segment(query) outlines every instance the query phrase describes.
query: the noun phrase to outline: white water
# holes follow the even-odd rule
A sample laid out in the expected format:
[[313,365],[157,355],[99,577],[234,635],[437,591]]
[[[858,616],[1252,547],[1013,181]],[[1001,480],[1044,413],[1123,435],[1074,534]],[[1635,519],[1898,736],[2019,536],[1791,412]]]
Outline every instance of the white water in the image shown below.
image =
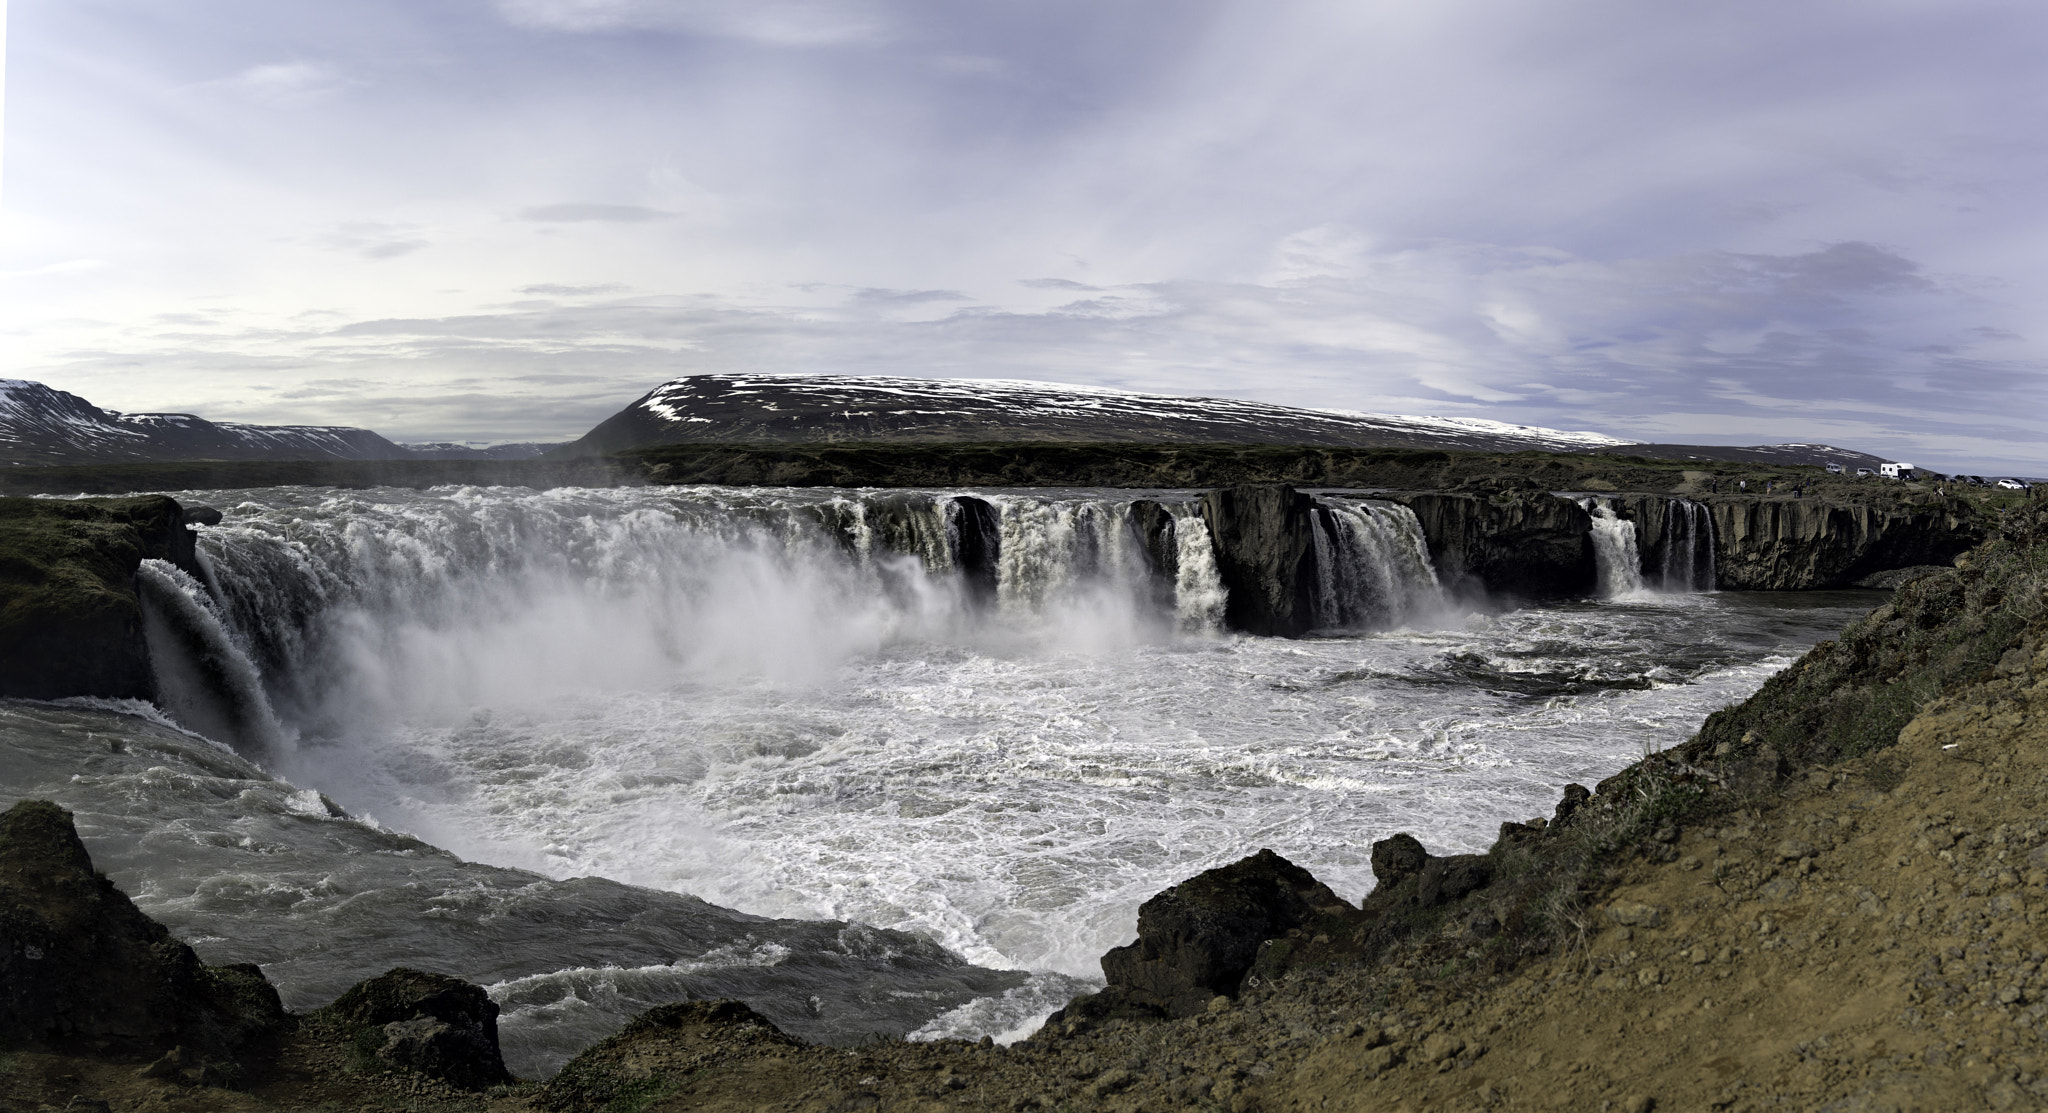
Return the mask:
[[1668,592],[1711,591],[1716,590],[1715,543],[1712,517],[1707,507],[1688,499],[1672,499],[1666,509],[1659,587]]
[[1446,606],[1419,521],[1409,508],[1391,502],[1328,497],[1320,500],[1314,537],[1319,571],[1316,624],[1324,630],[1359,629],[1397,625],[1420,618],[1439,619]]
[[1598,595],[1606,599],[1628,599],[1642,596],[1646,591],[1637,539],[1636,523],[1619,517],[1611,503],[1603,499],[1593,498],[1581,501],[1592,517],[1592,535],[1598,580]]
[[[1564,781],[1593,782],[1648,750],[1679,742],[1706,712],[1740,697],[1842,619],[1737,597],[1649,596],[1488,616],[1444,612],[1413,518],[1391,504],[1325,495],[1320,506],[1326,636],[1295,641],[1220,634],[1223,593],[1202,521],[1187,496],[1158,495],[1173,516],[1171,581],[1153,580],[1123,492],[980,493],[997,511],[1002,542],[993,606],[977,602],[956,562],[962,514],[947,494],[726,490],[448,490],[353,492],[283,490],[194,496],[227,512],[201,539],[222,593],[216,603],[178,582],[187,620],[258,672],[280,736],[264,758],[298,784],[467,857],[560,878],[588,875],[689,894],[758,915],[845,919],[917,932],[976,962],[1039,975],[926,1020],[926,1035],[1013,1032],[1059,1003],[1108,947],[1128,942],[1139,902],[1190,874],[1271,846],[1354,900],[1370,887],[1369,843],[1406,829],[1440,852],[1483,849],[1502,820],[1547,813]],[[770,977],[808,952],[765,927],[760,938],[514,969],[491,977],[513,1033],[545,1043],[556,1022],[587,1035],[732,961]],[[264,930],[262,916],[195,896],[146,896],[145,909],[211,925],[214,961],[233,957],[231,932]],[[460,934],[428,962],[464,962]]]

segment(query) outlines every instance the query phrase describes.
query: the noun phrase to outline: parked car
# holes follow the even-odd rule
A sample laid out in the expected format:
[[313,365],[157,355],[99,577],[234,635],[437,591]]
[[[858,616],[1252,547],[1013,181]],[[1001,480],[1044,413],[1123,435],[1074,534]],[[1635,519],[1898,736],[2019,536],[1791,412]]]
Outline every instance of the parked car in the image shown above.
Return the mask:
[[2024,491],[2030,489],[2030,485],[2022,481],[2010,478],[1997,480],[1997,486],[2004,489]]

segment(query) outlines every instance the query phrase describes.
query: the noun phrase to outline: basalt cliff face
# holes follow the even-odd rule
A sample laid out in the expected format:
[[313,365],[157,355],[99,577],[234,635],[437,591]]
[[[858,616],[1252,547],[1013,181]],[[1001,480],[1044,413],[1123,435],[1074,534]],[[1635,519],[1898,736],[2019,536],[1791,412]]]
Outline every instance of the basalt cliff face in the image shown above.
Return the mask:
[[0,696],[48,699],[76,696],[151,698],[155,695],[144,632],[144,619],[135,584],[136,572],[144,559],[163,559],[196,576],[202,576],[184,509],[168,496],[145,496],[125,499],[69,500],[0,498]]
[[1431,558],[1442,584],[1460,594],[1494,594],[1538,598],[1584,595],[1594,587],[1596,575],[1590,516],[1581,506],[1530,483],[1482,482],[1458,491],[1393,495],[1416,514],[1428,542]]
[[1715,525],[1717,573],[1721,587],[1733,590],[1801,590],[1845,586],[1874,573],[1917,565],[1947,564],[1985,537],[1982,520],[1941,506],[1911,509],[1830,503],[1819,499],[1748,499],[1717,497],[1706,500]]
[[1229,628],[1259,635],[1299,636],[1313,626],[1313,594],[1317,576],[1313,536],[1313,500],[1286,486],[1249,486],[1210,491],[1203,496],[1202,515],[1214,543],[1219,574],[1229,593],[1224,619]]

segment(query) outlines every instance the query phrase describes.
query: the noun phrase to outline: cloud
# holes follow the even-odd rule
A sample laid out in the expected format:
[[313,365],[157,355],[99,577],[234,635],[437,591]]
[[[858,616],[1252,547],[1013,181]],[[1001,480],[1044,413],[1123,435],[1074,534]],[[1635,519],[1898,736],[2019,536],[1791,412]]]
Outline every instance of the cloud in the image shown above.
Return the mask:
[[369,260],[386,260],[410,254],[429,246],[429,241],[422,237],[417,228],[408,225],[361,221],[339,223],[317,239],[320,244],[331,249],[349,252]]
[[620,284],[608,283],[588,285],[538,284],[521,287],[518,292],[529,295],[554,296],[590,296],[621,292],[628,288]]
[[334,67],[325,63],[297,60],[251,66],[230,78],[204,83],[202,87],[226,89],[254,100],[277,103],[303,102],[335,92],[349,84]]
[[[2048,293],[2038,192],[2048,148],[2011,129],[2012,106],[2048,98],[2048,72],[2026,48],[2048,30],[2048,8],[1988,0],[1882,4],[1740,0],[1672,9],[1572,0],[1537,6],[1180,0],[913,5],[904,0],[516,0],[438,6],[379,0],[337,6],[190,0],[173,24],[126,19],[105,4],[50,5],[21,33],[8,129],[7,235],[0,238],[5,320],[12,374],[70,374],[233,401],[257,382],[360,378],[448,398],[514,377],[552,404],[649,384],[681,369],[741,366],[1015,376],[1660,434],[1748,436],[1805,422],[1834,439],[2040,456],[2048,409],[2048,339],[2031,322]],[[190,311],[201,299],[234,312],[172,337],[158,316]],[[437,433],[490,441],[531,431],[448,425]],[[365,394],[335,397],[336,412],[387,413]],[[69,258],[103,263],[50,278],[40,268]],[[198,95],[177,96],[192,74],[226,74]]]
[[855,291],[853,296],[857,302],[902,305],[913,305],[952,301],[971,301],[969,295],[954,290],[895,290],[876,288],[864,288]]
[[670,31],[747,40],[774,46],[807,47],[879,42],[887,37],[887,23],[873,7],[844,0],[499,0],[498,9],[511,24],[534,29],[585,33],[636,30]]
[[[618,405],[672,375],[737,368],[1033,379],[1386,412],[1489,417],[1652,440],[1730,443],[1830,439],[1867,450],[1960,468],[1963,453],[2038,472],[2048,411],[2012,404],[2044,381],[2040,363],[1999,357],[2005,337],[1977,332],[1966,297],[1951,299],[1952,319],[1900,322],[1897,307],[1939,292],[1913,260],[1871,244],[1841,243],[1785,255],[1706,253],[1604,262],[1554,252],[1469,244],[1360,250],[1355,274],[1230,283],[1177,281],[1125,285],[1046,310],[973,306],[919,321],[832,313],[805,306],[679,297],[640,297],[587,304],[532,303],[479,314],[363,319],[294,334],[164,338],[167,349],[78,353],[71,369],[192,365],[274,367],[289,357],[309,380],[412,383],[416,393],[453,381],[519,377],[523,395],[561,408],[550,417],[490,406],[461,421],[438,415],[434,436],[488,440],[573,437],[590,410]],[[854,302],[945,304],[953,291],[857,291]],[[332,404],[339,414],[384,405],[369,386]],[[411,431],[418,420],[388,410]]]
[[523,209],[519,215],[522,220],[538,222],[597,222],[642,223],[665,219],[674,214],[642,206],[587,203],[562,203]]

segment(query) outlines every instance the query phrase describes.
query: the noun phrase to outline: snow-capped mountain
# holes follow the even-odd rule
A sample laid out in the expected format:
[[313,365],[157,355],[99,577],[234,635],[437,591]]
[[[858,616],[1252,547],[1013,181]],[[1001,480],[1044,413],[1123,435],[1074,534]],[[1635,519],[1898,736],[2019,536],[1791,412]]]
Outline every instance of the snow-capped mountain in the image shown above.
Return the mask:
[[84,398],[31,381],[0,379],[0,464],[71,464],[205,460],[359,460],[527,458],[553,446],[523,445],[482,448],[448,444],[399,445],[368,429],[324,426],[269,426],[210,421],[190,414],[168,413],[125,414],[95,406]]
[[1628,443],[1609,436],[1462,418],[1420,417],[1299,408],[1235,399],[1182,397],[1036,382],[835,375],[701,374],[667,381],[563,449],[566,454],[599,454],[668,443],[897,442],[1021,441],[1269,444],[1359,447],[1404,447],[1498,451],[1585,451]]

